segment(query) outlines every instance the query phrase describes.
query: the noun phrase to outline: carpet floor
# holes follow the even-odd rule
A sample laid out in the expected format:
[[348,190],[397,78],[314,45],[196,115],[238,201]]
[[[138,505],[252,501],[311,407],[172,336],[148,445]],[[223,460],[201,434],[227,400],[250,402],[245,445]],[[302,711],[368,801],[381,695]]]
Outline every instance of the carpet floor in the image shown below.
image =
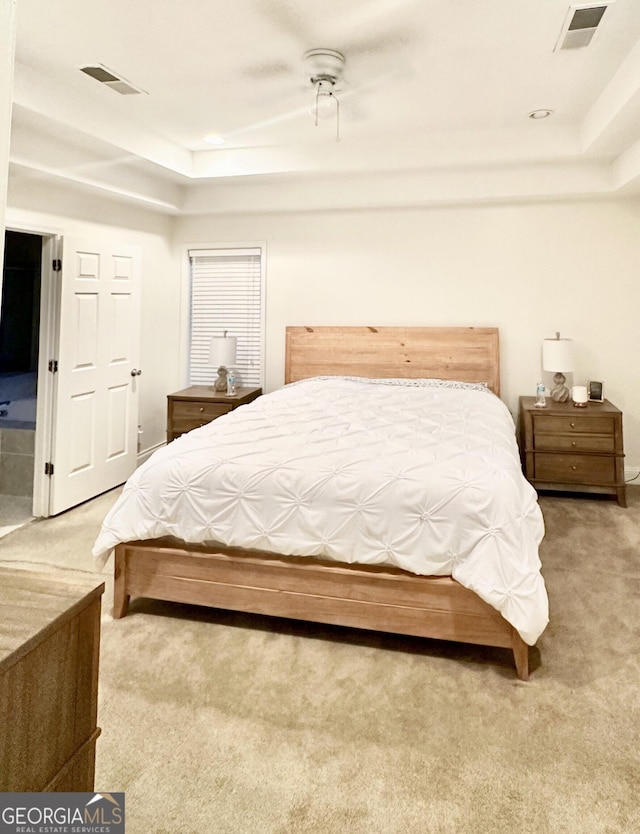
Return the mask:
[[[127,834],[297,834],[303,832],[354,834],[547,834],[630,834],[640,829],[640,487],[630,487],[628,509],[598,498],[540,497],[547,531],[540,553],[550,599],[550,625],[530,653],[531,681],[517,681],[510,651],[379,634],[144,600],[133,602],[128,616],[118,622],[111,619],[112,584],[107,567],[102,626],[96,790],[126,793]],[[0,540],[0,565],[94,572],[90,551],[101,521],[118,494],[116,490],[55,518],[35,521]]]

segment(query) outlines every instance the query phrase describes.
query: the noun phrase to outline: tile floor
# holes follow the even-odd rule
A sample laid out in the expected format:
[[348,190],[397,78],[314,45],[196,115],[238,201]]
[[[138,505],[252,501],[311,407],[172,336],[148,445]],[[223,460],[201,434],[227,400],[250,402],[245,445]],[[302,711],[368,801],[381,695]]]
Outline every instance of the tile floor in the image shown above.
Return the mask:
[[0,495],[0,538],[6,535],[16,529],[28,523],[33,519],[32,510],[33,499],[28,497]]
[[0,429],[0,500],[5,496],[14,496],[27,497],[33,495],[34,465],[35,431],[5,427],[1,424]]

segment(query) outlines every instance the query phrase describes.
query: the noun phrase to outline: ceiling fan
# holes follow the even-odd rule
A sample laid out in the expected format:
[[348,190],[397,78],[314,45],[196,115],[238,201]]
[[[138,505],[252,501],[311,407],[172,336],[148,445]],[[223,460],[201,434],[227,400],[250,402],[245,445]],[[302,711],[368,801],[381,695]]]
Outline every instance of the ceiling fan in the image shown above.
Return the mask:
[[[364,118],[361,102],[361,94],[377,89],[390,78],[407,75],[408,65],[398,62],[391,71],[375,74],[355,84],[351,84],[345,75],[347,60],[342,51],[328,48],[315,48],[305,52],[302,57],[303,71],[302,84],[293,91],[284,94],[281,80],[272,99],[291,98],[293,92],[296,103],[293,107],[270,117],[237,128],[226,134],[228,138],[234,139],[310,114],[318,127],[320,120],[336,119],[336,140],[340,141],[340,104],[349,101],[348,112],[357,119]],[[289,65],[273,65],[269,72],[260,71],[260,79],[300,75],[300,71],[294,73]],[[299,97],[302,92],[305,97],[304,101]]]
[[[342,14],[329,17],[317,14],[319,7],[306,5],[294,0],[256,0],[256,8],[291,44],[297,46],[302,59],[303,81],[301,87],[293,86],[287,79],[300,78],[300,63],[294,61],[289,48],[283,51],[282,57],[246,65],[241,72],[261,88],[260,103],[268,100],[297,102],[289,111],[233,131],[235,135],[243,134],[291,119],[308,112],[313,116],[316,126],[322,118],[336,118],[336,140],[340,139],[340,102],[349,99],[349,112],[357,113],[363,100],[359,94],[367,90],[376,89],[390,77],[407,73],[407,63],[401,54],[416,38],[408,12],[417,0],[373,0],[352,6],[345,6]],[[318,40],[333,43],[332,48],[322,47],[308,48]],[[308,96],[310,87],[313,95],[304,102],[300,95]],[[345,71],[347,60],[349,65],[347,78]],[[407,13],[400,18],[401,8]]]
[[336,50],[324,48],[315,48],[307,51],[304,56],[304,60],[309,81],[315,90],[315,102],[314,113],[316,127],[318,123],[318,119],[330,116],[335,110],[336,118],[336,138],[339,142],[340,135],[339,131],[340,125],[340,102],[335,93],[339,91],[342,87],[345,59],[342,53]]

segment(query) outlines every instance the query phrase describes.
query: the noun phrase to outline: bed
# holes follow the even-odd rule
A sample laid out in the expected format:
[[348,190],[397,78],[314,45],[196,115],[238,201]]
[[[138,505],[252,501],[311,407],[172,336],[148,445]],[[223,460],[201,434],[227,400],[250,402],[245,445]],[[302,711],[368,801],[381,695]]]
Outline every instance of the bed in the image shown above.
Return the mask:
[[[285,387],[178,439],[153,455],[131,478],[104,523],[93,552],[101,566],[114,551],[114,618],[126,616],[130,598],[143,597],[395,633],[511,649],[519,679],[529,679],[528,651],[547,625],[548,605],[537,552],[544,530],[535,490],[522,477],[512,419],[499,399],[499,333],[491,328],[313,327],[286,328]],[[438,483],[427,473],[438,470],[454,484],[453,497],[435,498]],[[293,424],[282,427],[293,413],[306,425],[297,453],[292,453]],[[273,518],[285,513],[298,521],[284,534],[284,525],[265,521],[267,503]],[[199,493],[212,500],[207,479],[217,472],[216,505],[198,506]],[[386,466],[394,466],[393,475],[372,488],[369,479]],[[407,505],[414,521],[408,534],[400,524]],[[198,475],[184,475],[186,459],[197,461]],[[296,483],[317,465],[313,485]],[[427,494],[418,513],[415,502],[423,483]],[[500,463],[487,465],[485,457],[496,449]],[[398,494],[385,491],[389,482],[398,482]],[[473,531],[470,518],[480,518],[481,529]],[[332,501],[321,518],[326,494]],[[372,494],[383,496],[372,510]],[[387,447],[393,464],[382,457]],[[317,412],[322,431],[311,417]]]

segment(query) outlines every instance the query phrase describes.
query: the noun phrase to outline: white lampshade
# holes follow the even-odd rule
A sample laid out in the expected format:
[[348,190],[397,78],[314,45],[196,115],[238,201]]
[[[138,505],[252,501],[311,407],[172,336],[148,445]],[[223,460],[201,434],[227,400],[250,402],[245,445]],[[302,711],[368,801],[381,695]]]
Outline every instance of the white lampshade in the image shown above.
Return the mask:
[[223,367],[228,368],[236,363],[237,337],[230,337],[224,336],[222,337],[212,337],[210,342],[209,363],[215,367]]
[[552,339],[544,339],[542,349],[542,362],[543,370],[553,372],[573,372],[574,368],[573,353],[573,344],[572,339],[558,338]]

